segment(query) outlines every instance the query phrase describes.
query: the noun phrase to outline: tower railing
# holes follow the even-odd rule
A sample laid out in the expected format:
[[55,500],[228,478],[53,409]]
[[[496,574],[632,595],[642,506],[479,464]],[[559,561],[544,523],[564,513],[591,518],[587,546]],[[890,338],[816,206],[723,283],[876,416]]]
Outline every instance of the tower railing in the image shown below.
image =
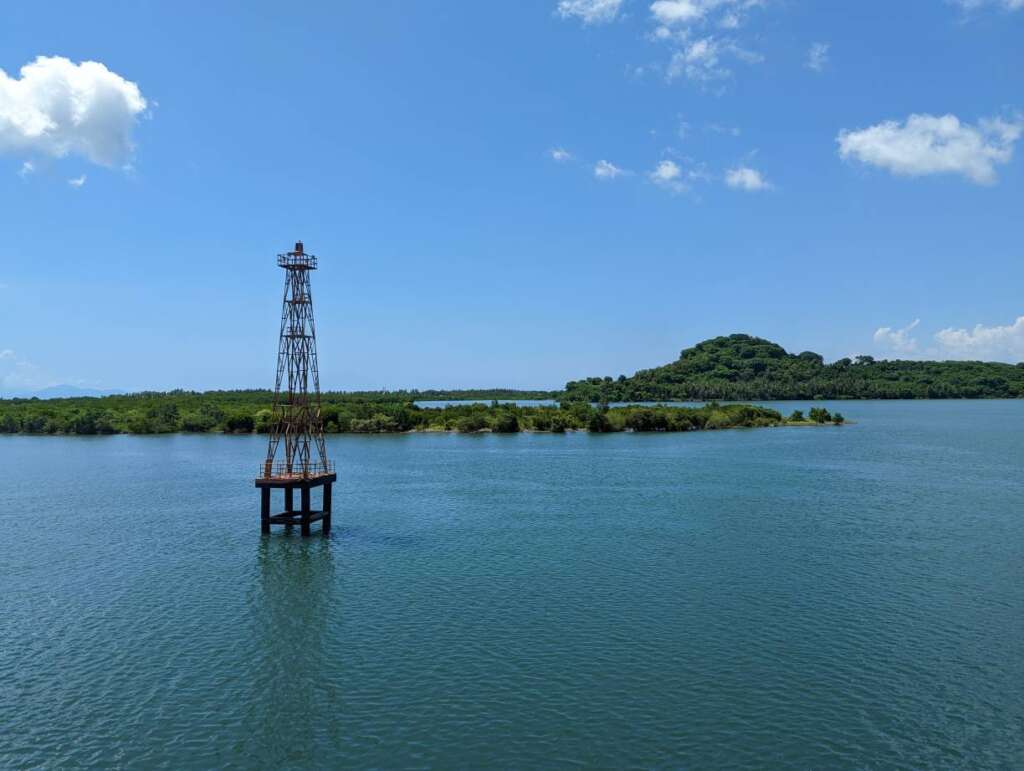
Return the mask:
[[293,252],[290,252],[277,255],[277,263],[280,267],[287,268],[309,269],[313,270],[317,269],[317,257],[313,255]]
[[275,462],[265,462],[260,466],[258,478],[269,479],[302,479],[334,474],[336,470],[335,461],[327,461],[326,463],[312,462],[305,464],[298,462],[291,464],[280,461]]

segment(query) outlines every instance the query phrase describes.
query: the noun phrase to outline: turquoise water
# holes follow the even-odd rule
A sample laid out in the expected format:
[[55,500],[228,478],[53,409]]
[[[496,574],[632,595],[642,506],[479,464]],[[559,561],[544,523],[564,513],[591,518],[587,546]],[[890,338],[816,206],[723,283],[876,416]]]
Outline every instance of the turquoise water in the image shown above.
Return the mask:
[[856,425],[678,434],[333,436],[329,441],[340,472],[331,538],[283,533],[261,538],[252,475],[264,449],[262,437],[0,437],[0,611],[0,766],[486,767],[1022,767],[1024,745],[1024,402],[851,402],[835,405]]

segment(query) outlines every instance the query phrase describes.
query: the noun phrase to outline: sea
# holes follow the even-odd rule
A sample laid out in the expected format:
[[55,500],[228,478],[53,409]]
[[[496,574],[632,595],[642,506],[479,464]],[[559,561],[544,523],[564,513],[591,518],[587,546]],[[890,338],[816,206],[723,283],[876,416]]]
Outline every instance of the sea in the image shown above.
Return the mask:
[[[338,468],[332,533],[303,539],[297,530],[260,535],[256,478],[266,437],[215,435],[75,437],[0,436],[0,766],[16,768],[756,768],[1024,768],[1024,401],[855,401],[823,404],[846,415],[849,425],[677,433],[329,436],[327,447]],[[812,403],[765,403],[787,413]]]

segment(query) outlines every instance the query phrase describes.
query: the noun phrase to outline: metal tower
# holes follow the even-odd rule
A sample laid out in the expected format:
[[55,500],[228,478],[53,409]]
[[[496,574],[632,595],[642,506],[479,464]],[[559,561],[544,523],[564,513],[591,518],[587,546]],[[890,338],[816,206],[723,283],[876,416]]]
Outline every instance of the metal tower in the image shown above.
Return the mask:
[[[286,272],[280,332],[272,426],[265,465],[264,476],[298,475],[308,477],[330,472],[322,427],[315,327],[309,273],[317,268],[317,257],[304,253],[302,241],[295,243],[295,250],[278,255],[277,262]],[[283,458],[275,464],[275,457],[283,440]]]
[[[277,263],[286,273],[280,332],[272,426],[265,460],[256,484],[262,491],[261,513],[264,532],[269,532],[269,524],[302,524],[303,534],[309,534],[309,522],[323,519],[325,534],[330,530],[331,485],[336,479],[333,463],[328,461],[322,425],[315,328],[309,272],[317,268],[317,257],[305,253],[302,241],[295,243],[295,250],[278,255]],[[285,513],[273,516],[269,512],[271,488],[280,488],[285,490]],[[323,486],[324,511],[315,512],[310,509],[310,488]],[[299,489],[302,496],[301,511],[293,512],[293,489]],[[277,450],[283,446],[280,458]]]

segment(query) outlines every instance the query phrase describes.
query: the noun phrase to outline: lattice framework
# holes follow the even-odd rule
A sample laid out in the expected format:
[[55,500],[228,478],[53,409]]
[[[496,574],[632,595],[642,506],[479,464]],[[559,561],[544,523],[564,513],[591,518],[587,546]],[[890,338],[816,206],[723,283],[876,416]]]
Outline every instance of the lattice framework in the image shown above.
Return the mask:
[[[272,426],[263,473],[264,478],[289,477],[312,477],[332,473],[334,469],[328,461],[323,434],[315,327],[310,279],[310,271],[317,269],[317,257],[305,253],[302,242],[296,242],[294,251],[278,254],[278,264],[286,273],[280,332]],[[277,460],[279,447],[283,449],[282,458]]]

